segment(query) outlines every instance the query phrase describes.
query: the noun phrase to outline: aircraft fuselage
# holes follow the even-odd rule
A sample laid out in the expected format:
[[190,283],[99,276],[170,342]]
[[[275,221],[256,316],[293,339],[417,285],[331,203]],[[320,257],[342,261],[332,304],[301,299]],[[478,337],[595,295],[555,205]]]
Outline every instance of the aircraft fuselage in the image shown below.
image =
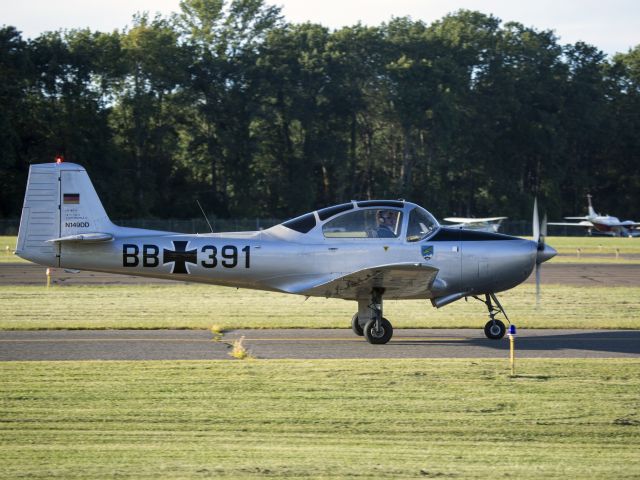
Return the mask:
[[330,239],[317,243],[282,242],[268,232],[248,232],[242,235],[208,234],[195,235],[159,233],[141,236],[117,236],[112,242],[60,244],[58,258],[52,258],[50,264],[63,268],[89,270],[157,278],[277,291],[291,291],[290,286],[315,278],[336,277],[373,266],[407,262],[421,263],[439,269],[435,292],[421,297],[428,298],[462,291],[477,294],[487,291],[497,292],[517,286],[530,275],[535,263],[536,244],[532,241],[501,235],[492,240],[491,234],[481,235],[477,232],[444,228],[432,238],[418,243],[404,242],[400,239]]

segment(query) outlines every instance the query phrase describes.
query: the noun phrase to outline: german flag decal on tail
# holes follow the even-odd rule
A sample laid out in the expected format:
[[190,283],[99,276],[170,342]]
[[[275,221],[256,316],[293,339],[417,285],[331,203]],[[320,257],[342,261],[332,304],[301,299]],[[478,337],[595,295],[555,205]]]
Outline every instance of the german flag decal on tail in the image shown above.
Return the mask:
[[64,193],[63,196],[63,203],[66,204],[79,204],[80,202],[80,197],[79,193]]

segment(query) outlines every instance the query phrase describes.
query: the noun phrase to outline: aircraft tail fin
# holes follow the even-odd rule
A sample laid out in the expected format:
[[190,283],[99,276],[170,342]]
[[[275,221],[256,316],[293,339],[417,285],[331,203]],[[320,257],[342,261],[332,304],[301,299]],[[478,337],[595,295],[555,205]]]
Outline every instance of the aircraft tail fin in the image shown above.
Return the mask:
[[28,260],[45,265],[60,266],[60,242],[52,242],[52,240],[85,234],[108,233],[116,228],[109,219],[102,205],[85,169],[78,165],[70,163],[33,164],[30,168],[20,224],[16,254]]
[[599,215],[595,212],[595,211],[592,205],[592,196],[589,194],[587,194],[588,206],[588,216],[590,217],[594,217]]

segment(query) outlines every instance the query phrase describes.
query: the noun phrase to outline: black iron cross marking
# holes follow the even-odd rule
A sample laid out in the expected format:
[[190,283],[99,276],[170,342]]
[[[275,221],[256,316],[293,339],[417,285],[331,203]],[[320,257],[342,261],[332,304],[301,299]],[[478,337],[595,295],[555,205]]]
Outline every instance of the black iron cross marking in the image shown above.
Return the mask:
[[174,251],[163,249],[163,265],[172,262],[174,263],[171,273],[180,274],[190,274],[185,263],[197,264],[197,250],[193,249],[188,251],[186,249],[188,241],[173,241]]

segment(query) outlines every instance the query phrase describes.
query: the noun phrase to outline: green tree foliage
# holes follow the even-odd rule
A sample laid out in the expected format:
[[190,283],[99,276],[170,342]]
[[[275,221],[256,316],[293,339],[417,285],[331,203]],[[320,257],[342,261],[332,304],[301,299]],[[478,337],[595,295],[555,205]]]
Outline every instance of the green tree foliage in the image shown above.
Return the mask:
[[110,119],[123,170],[127,175],[128,208],[124,213],[130,215],[174,215],[178,213],[166,203],[177,193],[172,182],[182,173],[176,161],[180,152],[180,128],[184,123],[184,97],[181,92],[188,79],[188,68],[191,59],[190,50],[178,42],[178,34],[169,21],[160,18],[150,19],[144,15],[135,17],[133,27],[121,35],[121,55],[124,71],[114,86],[116,102],[112,109]]
[[408,18],[395,18],[376,27],[353,25],[333,31],[321,25],[285,23],[278,9],[259,0],[182,0],[179,13],[167,18],[136,15],[129,29],[108,33],[79,30],[48,32],[28,41],[12,26],[0,30],[0,217],[18,217],[29,164],[50,161],[59,154],[88,168],[112,216],[197,217],[196,198],[215,216],[291,216],[333,203],[364,198],[405,198],[422,204],[438,215],[502,214],[528,219],[533,195],[542,198],[551,217],[582,211],[587,193],[595,195],[599,209],[640,218],[640,46],[610,58],[595,47],[581,42],[562,46],[551,30],[538,30],[478,12],[461,10],[430,24]]
[[26,112],[27,106],[27,90],[33,75],[27,50],[27,45],[22,39],[20,33],[14,27],[3,27],[0,31],[0,183],[0,217],[16,216],[21,208],[21,189],[19,185],[25,178],[24,173],[28,160],[24,158],[22,146],[28,133]]

